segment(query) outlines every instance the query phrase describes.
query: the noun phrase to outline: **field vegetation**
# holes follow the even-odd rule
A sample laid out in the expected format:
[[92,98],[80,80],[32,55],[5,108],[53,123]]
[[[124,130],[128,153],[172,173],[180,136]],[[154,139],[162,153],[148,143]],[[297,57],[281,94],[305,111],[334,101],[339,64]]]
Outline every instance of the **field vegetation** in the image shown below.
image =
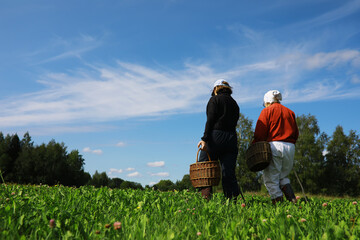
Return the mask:
[[273,206],[267,196],[251,194],[245,194],[245,202],[242,198],[235,203],[225,199],[221,193],[214,194],[213,199],[209,201],[203,200],[199,193],[188,191],[173,191],[163,192],[155,190],[111,189],[107,187],[97,188],[90,186],[76,188],[60,186],[1,184],[0,189],[0,239],[217,239],[351,239],[360,239],[360,207],[356,199],[347,198],[327,199],[319,197],[310,197],[307,203],[301,198],[297,204],[286,202]]

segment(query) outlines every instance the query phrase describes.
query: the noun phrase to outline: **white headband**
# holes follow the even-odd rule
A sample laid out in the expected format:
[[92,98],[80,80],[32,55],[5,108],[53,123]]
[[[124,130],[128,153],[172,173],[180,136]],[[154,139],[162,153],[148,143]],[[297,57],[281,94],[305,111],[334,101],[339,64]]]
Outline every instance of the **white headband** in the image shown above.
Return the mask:
[[214,88],[218,86],[225,86],[230,87],[228,83],[225,79],[218,79],[214,84]]
[[282,96],[280,92],[277,90],[271,90],[267,92],[264,96],[264,104],[267,103],[280,102],[282,100]]

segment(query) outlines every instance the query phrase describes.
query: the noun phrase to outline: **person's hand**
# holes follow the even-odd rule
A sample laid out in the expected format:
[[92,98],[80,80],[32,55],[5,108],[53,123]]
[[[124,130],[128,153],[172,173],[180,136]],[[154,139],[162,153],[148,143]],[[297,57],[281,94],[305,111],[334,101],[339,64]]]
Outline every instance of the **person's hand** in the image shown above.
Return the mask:
[[206,151],[207,145],[206,147],[206,142],[202,140],[198,143],[197,147],[204,151]]

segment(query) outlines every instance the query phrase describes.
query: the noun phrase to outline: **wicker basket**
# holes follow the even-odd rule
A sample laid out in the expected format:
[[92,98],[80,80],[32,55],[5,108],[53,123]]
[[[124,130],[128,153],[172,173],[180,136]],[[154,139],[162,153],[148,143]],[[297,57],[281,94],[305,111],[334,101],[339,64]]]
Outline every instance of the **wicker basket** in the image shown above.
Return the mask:
[[190,179],[192,184],[194,188],[203,187],[216,186],[219,184],[220,180],[220,166],[219,161],[211,161],[209,154],[207,153],[209,161],[202,162],[198,162],[198,157],[200,149],[199,149],[196,156],[196,163],[190,165]]
[[269,143],[265,141],[260,141],[262,142],[257,142],[251,145],[246,152],[245,156],[246,158],[246,162],[249,169],[254,172],[260,171],[264,169],[269,165],[271,160],[272,160],[272,155],[271,148]]

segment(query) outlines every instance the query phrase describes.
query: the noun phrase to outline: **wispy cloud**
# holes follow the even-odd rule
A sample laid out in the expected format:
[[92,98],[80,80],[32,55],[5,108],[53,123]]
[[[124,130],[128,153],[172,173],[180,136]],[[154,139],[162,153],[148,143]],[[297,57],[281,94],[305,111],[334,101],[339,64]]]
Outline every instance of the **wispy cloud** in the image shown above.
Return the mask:
[[125,170],[127,171],[135,171],[135,168],[132,168],[130,167]]
[[330,68],[335,67],[342,64],[350,64],[354,66],[355,67],[360,67],[360,52],[357,50],[340,50],[335,52],[327,53],[318,53],[312,56],[308,56],[305,60],[305,66],[310,69],[319,68]]
[[91,51],[100,46],[101,46],[102,42],[100,39],[94,37],[87,34],[81,34],[77,37],[72,39],[65,39],[59,36],[55,36],[51,41],[45,48],[37,50],[31,53],[27,54],[27,57],[31,57],[32,61],[32,65],[34,64],[33,59],[42,59],[34,62],[36,66],[37,65],[56,61],[71,58],[76,58],[81,59],[84,54]]
[[228,30],[241,38],[244,38],[249,40],[253,42],[256,42],[263,39],[263,37],[261,33],[256,31],[242,24],[237,23],[227,26],[227,30]]
[[[203,107],[209,97],[212,84],[217,78],[229,78],[234,88],[234,98],[241,104],[258,104],[264,93],[269,89],[277,88],[283,91],[285,95],[284,101],[294,102],[315,101],[327,99],[331,96],[338,99],[358,96],[359,86],[348,86],[356,83],[360,64],[360,51],[348,49],[331,52],[320,52],[312,54],[302,53],[296,50],[267,60],[245,65],[234,66],[225,71],[219,72],[208,64],[194,64],[186,63],[184,69],[180,70],[157,69],[118,61],[115,66],[93,66],[86,70],[79,70],[74,73],[50,73],[41,77],[40,81],[44,86],[44,90],[6,99],[0,100],[0,127],[5,128],[23,126],[30,126],[35,127],[53,125],[83,125],[116,120],[139,117],[154,117],[168,114],[196,112],[203,111]],[[333,77],[334,69],[342,74],[338,79]],[[321,77],[314,75],[319,69],[323,71]],[[119,142],[117,146],[124,146],[125,142]]]
[[127,177],[141,177],[142,175],[138,172],[135,172],[127,174]]
[[98,155],[100,155],[104,152],[100,149],[94,149],[94,150],[89,147],[85,147],[83,150],[83,152],[96,154]]
[[117,173],[118,174],[123,172],[123,170],[121,169],[110,168],[109,173],[109,175],[114,175],[112,174]]
[[126,146],[126,143],[121,141],[117,143],[116,146],[118,147],[122,147]]
[[[16,99],[8,99],[0,103],[0,126],[44,125],[42,123],[68,123],[81,122],[87,119],[91,122],[98,121],[118,120],[132,117],[155,116],[162,114],[170,114],[175,112],[198,111],[199,97],[209,93],[209,79],[214,80],[214,76],[209,78],[209,68],[202,66],[188,66],[186,70],[178,72],[161,72],[138,65],[119,62],[116,68],[107,67],[93,68],[88,72],[79,71],[76,75],[60,74],[48,74],[42,77],[41,83],[46,84],[45,90],[21,96]],[[95,69],[97,74],[92,74]]]
[[355,13],[359,11],[360,7],[360,0],[354,0],[346,3],[340,7],[325,13],[317,17],[307,21],[301,23],[302,25],[313,26],[318,26],[328,24],[332,22],[343,18]]
[[153,182],[155,181],[151,182],[150,181],[149,186],[152,186],[158,183],[159,182]]
[[161,167],[165,166],[165,162],[163,161],[157,161],[155,162],[151,162],[147,163],[147,166],[152,167]]
[[168,177],[170,174],[167,172],[160,172],[158,173],[152,173],[149,175],[153,176]]

